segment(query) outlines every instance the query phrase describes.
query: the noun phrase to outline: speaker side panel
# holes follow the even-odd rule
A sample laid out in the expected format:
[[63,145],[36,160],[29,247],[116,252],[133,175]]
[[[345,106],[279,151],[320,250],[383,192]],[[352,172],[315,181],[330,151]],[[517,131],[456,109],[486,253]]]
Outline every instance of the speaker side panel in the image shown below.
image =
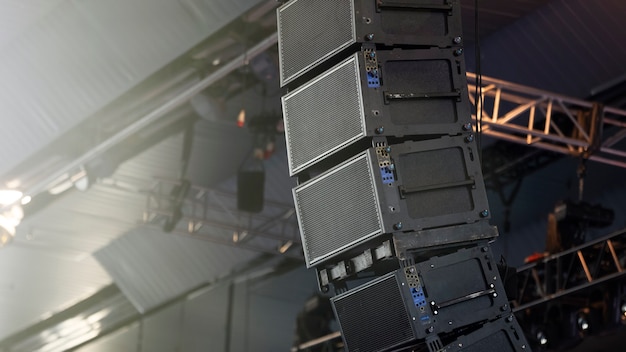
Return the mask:
[[453,342],[449,344],[440,351],[444,352],[521,352],[530,351],[530,346],[527,341],[521,328],[513,316],[506,316],[485,324],[478,329],[468,334],[459,337]]
[[475,142],[468,142],[468,134],[450,137],[446,136],[436,139],[392,145],[391,157],[394,161],[401,199],[401,207],[406,213],[406,229],[424,229],[472,223],[489,217],[487,197]]

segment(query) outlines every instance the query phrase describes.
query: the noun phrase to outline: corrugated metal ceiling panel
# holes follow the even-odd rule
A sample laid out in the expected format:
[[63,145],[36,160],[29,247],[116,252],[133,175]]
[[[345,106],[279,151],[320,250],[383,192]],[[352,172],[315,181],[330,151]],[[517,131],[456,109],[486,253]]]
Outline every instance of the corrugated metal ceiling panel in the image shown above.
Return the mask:
[[64,0],[2,0],[2,11],[0,14],[0,48],[6,46],[24,31],[28,29],[32,24],[37,22],[44,17]]
[[[146,193],[139,191],[148,189],[155,175],[174,178],[178,176],[182,151],[183,134],[177,134],[163,141],[121,165],[106,184],[97,183],[85,192],[73,190],[59,198],[54,204],[25,219],[19,228],[14,242],[2,250],[0,257],[0,309],[0,339],[29,325],[80,300],[85,298],[112,282],[110,276],[90,254],[136,226],[141,221],[146,202]],[[41,299],[42,292],[46,292],[46,299]]]
[[211,243],[167,233],[147,227],[140,227],[117,239],[94,254],[97,259],[112,277],[120,288],[139,311],[144,312],[152,308],[203,284],[216,280],[237,265],[248,261],[259,254],[237,248],[218,246]]
[[[64,1],[38,20],[38,16],[32,16],[15,26],[30,24],[27,28],[7,39],[0,57],[0,103],[4,108],[3,128],[0,132],[0,159],[4,161],[0,167],[0,174],[3,174],[135,85],[249,8],[260,1],[252,0],[222,1],[218,2],[153,0],[129,1],[88,0],[84,1]],[[203,11],[210,7],[209,16],[193,14],[197,9]]]
[[66,258],[59,258],[56,251],[49,255],[51,251],[44,247],[35,250],[31,247],[15,243],[11,246],[3,249],[0,258],[0,267],[2,271],[0,285],[0,337],[4,337],[54,313],[92,295],[100,288],[110,283],[110,279],[107,274],[93,258],[86,257],[79,261]]

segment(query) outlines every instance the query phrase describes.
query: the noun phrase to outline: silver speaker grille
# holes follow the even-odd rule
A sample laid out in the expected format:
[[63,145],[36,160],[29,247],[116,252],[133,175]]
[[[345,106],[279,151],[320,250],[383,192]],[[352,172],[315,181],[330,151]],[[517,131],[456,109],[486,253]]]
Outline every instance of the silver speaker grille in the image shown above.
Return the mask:
[[291,81],[334,54],[355,42],[354,4],[352,0],[292,0],[277,10],[277,19],[281,86]]
[[357,53],[348,59],[296,90],[282,97],[282,103],[290,171],[291,176],[365,135],[365,119],[358,66]]
[[362,153],[354,158],[301,185],[295,187],[293,191],[306,262],[308,267],[316,265],[324,260],[376,235],[383,232],[379,201],[374,182],[370,159],[368,153]]

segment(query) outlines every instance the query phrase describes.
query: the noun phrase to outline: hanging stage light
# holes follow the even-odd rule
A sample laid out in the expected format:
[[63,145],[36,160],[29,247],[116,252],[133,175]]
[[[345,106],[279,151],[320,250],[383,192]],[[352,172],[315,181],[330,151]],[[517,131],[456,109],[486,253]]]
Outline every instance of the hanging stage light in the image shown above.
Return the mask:
[[539,330],[536,334],[536,339],[539,343],[540,345],[545,346],[547,345],[549,341],[547,335],[543,330]]
[[578,329],[580,333],[584,333],[588,331],[590,327],[589,321],[587,313],[583,310],[577,314],[576,319]]

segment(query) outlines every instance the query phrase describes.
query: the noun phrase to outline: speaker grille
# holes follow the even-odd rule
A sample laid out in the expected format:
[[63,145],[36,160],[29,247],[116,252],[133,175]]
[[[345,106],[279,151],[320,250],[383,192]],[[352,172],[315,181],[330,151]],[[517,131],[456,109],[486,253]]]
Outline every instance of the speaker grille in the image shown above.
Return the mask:
[[[478,329],[466,335],[461,336],[455,341],[446,346],[443,350],[448,351],[471,352],[504,352],[527,351],[529,346],[527,341],[521,328],[515,319],[510,322],[506,316],[499,319],[485,324]],[[460,350],[457,346],[463,346]]]
[[515,351],[515,346],[509,337],[504,330],[500,330],[484,338],[469,346],[462,350],[464,352],[502,352]]
[[[441,11],[407,11],[407,9],[388,9],[383,14],[380,25],[384,33],[392,34],[407,34],[413,32],[415,36],[428,37],[443,37],[449,35],[449,21],[459,21],[458,17],[450,16],[445,12]],[[445,5],[446,0],[433,1],[420,1],[433,5]],[[417,3],[414,0],[408,1],[394,1],[397,3]],[[449,44],[453,43],[450,39]]]
[[319,263],[323,260],[342,251],[358,242],[363,241],[383,232],[380,212],[380,208],[368,154],[363,153],[353,159],[330,170],[314,179],[295,188],[293,192],[295,201],[307,266],[310,267]]
[[[385,85],[391,86],[387,89],[396,92],[414,92],[420,94],[440,92],[452,92],[457,88],[454,84],[454,73],[451,61],[445,56],[437,59],[421,60],[390,60],[385,62],[384,73]],[[459,119],[457,108],[457,102],[455,98],[439,99],[427,99],[408,100],[391,104],[389,113],[393,122],[397,124],[440,124],[445,123],[456,124]]]
[[[411,175],[404,180],[404,185],[409,188],[417,188],[431,185],[461,182],[468,179],[468,172],[462,148],[458,147],[426,151],[402,155],[398,163],[402,166],[404,175]],[[407,196],[407,207],[410,217],[414,219],[425,218],[449,214],[463,213],[474,210],[474,203],[471,192],[475,187],[471,184],[454,187],[442,188],[436,190],[417,192]]]
[[350,58],[307,84],[282,98],[283,110],[290,172],[292,176],[308,166],[365,135],[364,109],[359,76],[357,58],[356,54]]
[[280,80],[282,86],[298,77],[320,62],[355,42],[354,4],[352,0],[319,1],[291,0],[278,10],[277,20],[279,41]]
[[346,350],[363,352],[380,351],[408,342],[416,338],[407,309],[405,304],[395,272],[392,273],[331,299],[343,336],[346,346]]

